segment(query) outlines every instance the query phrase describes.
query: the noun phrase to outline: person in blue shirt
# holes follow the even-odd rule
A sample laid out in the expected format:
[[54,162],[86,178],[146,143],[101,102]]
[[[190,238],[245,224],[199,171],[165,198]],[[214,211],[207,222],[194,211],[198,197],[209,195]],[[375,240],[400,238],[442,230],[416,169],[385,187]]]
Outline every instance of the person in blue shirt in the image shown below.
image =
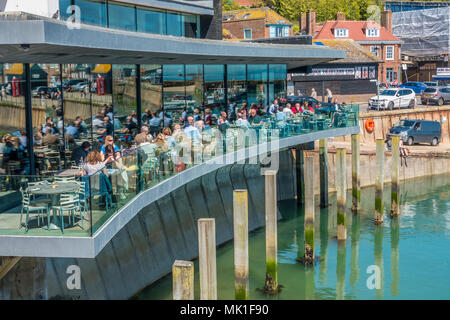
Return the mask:
[[152,112],[152,117],[149,121],[150,130],[150,134],[154,135],[154,134],[158,132],[159,128],[160,128],[162,119],[161,118],[157,116],[156,112]]
[[[113,136],[109,135],[105,137],[105,143],[101,146],[100,150],[102,157],[102,161],[104,161],[109,158],[108,157],[112,156],[115,160],[116,159],[120,158],[120,150],[114,143],[114,141]],[[107,147],[110,146],[112,147],[114,151],[113,154],[107,154]]]
[[79,131],[80,123],[77,121],[76,121],[72,123],[67,127],[66,128],[65,133],[68,134],[70,134],[73,138],[78,139],[80,138],[80,129]]

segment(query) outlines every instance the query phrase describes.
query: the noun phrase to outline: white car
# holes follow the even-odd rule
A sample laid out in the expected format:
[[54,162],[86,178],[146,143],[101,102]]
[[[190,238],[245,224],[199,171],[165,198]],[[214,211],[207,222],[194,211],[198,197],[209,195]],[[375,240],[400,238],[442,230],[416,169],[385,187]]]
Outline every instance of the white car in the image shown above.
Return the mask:
[[414,108],[416,101],[416,97],[414,92],[412,89],[402,88],[391,88],[383,90],[378,96],[374,96],[370,98],[369,103],[369,108],[379,110],[379,109],[390,110],[404,108]]

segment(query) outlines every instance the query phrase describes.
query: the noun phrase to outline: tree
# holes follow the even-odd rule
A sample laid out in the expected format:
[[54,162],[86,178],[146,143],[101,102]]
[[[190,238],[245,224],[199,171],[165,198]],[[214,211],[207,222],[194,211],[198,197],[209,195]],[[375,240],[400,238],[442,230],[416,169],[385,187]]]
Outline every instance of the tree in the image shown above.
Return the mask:
[[223,10],[224,11],[238,10],[244,8],[240,6],[238,6],[240,5],[233,0],[222,0]]

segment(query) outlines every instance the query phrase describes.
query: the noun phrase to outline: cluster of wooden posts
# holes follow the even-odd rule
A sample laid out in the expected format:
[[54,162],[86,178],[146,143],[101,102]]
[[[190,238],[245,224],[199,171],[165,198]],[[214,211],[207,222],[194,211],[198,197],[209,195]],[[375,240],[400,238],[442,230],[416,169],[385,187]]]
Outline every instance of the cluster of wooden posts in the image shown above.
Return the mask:
[[[249,296],[248,220],[248,195],[247,190],[233,190],[234,253],[235,298],[239,300],[246,300]],[[314,191],[314,156],[304,156],[302,150],[296,147],[297,200],[305,205],[305,253],[302,261],[306,264],[315,264],[314,229],[314,214],[315,210]],[[279,290],[277,271],[277,205],[276,172],[268,169],[265,173],[265,211],[266,233],[266,278],[265,291],[274,293]],[[213,300],[217,299],[215,219],[198,219],[198,228],[200,295],[201,300]],[[337,200],[337,241],[344,241],[347,237],[345,216],[346,206],[346,148],[337,148],[336,178]],[[173,282],[173,300],[194,300],[194,263],[190,261],[175,260],[172,268]],[[375,225],[383,221],[384,149],[384,139],[376,139],[376,168]],[[352,166],[352,211],[357,213],[360,209],[360,134],[355,134],[351,136]],[[391,216],[399,215],[399,172],[400,166],[399,137],[392,137],[392,161]],[[322,139],[319,144],[320,182],[320,207],[328,207],[328,168],[327,139]]]

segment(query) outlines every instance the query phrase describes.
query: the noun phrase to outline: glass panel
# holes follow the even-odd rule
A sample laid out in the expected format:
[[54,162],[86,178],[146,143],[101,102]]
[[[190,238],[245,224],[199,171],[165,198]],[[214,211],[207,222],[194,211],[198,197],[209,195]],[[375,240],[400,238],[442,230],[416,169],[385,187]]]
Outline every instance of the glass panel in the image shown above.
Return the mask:
[[276,65],[269,65],[269,102],[276,98],[284,98],[286,95],[286,65],[282,64]]
[[108,7],[109,23],[109,27],[129,31],[136,31],[136,25],[135,6],[127,6],[115,4],[109,2]]
[[167,34],[169,35],[178,36],[182,36],[182,26],[181,15],[177,13],[169,13],[168,11],[167,16]]
[[189,110],[194,110],[194,121],[201,120],[202,116],[203,106],[203,65],[186,65],[186,103]]
[[23,174],[29,174],[30,165],[27,153],[27,143],[25,111],[25,75],[24,64],[20,63],[6,63],[0,64],[1,70],[0,95],[1,99],[0,110],[0,128],[1,134],[0,149],[1,173],[6,175]]
[[[184,65],[163,65],[163,107],[165,112],[171,113],[174,122],[180,122],[184,123],[185,119],[185,113],[182,112],[186,110],[186,96],[184,80]],[[190,112],[194,112],[191,109]]]
[[82,23],[95,25],[105,27],[107,26],[106,3],[105,1],[95,0],[75,0],[75,5],[79,6],[80,8],[81,19]]
[[[53,123],[56,123],[58,129],[61,142],[56,143],[51,131],[49,135],[47,127],[43,129],[45,133],[42,144],[44,148],[52,150],[50,154],[45,154],[44,158],[43,169],[45,174],[51,174],[65,168],[69,169],[73,166],[82,164],[86,157],[86,150],[81,151],[81,146],[85,141],[92,145],[91,117],[92,85],[91,80],[91,71],[94,65],[85,65],[69,64],[62,67],[63,72],[62,77],[63,101],[63,106],[58,106],[55,119],[52,114]],[[60,147],[59,155],[54,151]],[[64,160],[64,164],[62,161],[58,166],[58,159]],[[43,126],[47,126],[48,116]],[[64,113],[64,124],[62,117]],[[86,149],[86,143],[83,148]]]
[[137,8],[137,27],[139,32],[143,32],[159,34],[166,34],[166,16],[165,12],[153,10],[148,10],[140,8]]
[[183,14],[182,17],[182,36],[193,38],[196,38],[197,36],[198,27],[197,22],[197,16],[195,15],[187,14]]
[[[148,126],[153,114],[155,114],[159,117],[162,110],[162,65],[141,65],[140,69],[141,71],[141,100],[142,108],[141,106],[143,112],[141,116],[142,124]],[[164,114],[164,126],[170,126],[172,121],[170,113]],[[153,119],[153,123],[157,121],[157,119]]]
[[259,105],[264,108],[268,105],[267,88],[267,79],[268,75],[267,65],[263,64],[258,65],[247,65],[248,89],[248,104],[255,103]]
[[134,138],[138,132],[137,119],[136,84],[136,65],[113,65],[113,81],[114,103],[114,137],[117,145],[121,148],[130,148],[134,142]]
[[240,104],[247,100],[247,95],[246,72],[246,65],[228,65],[227,68],[228,92],[228,98],[230,102]]
[[219,115],[222,110],[224,110],[225,104],[224,81],[224,65],[204,65],[205,93],[204,91],[205,101],[205,108],[210,108],[213,114]]

